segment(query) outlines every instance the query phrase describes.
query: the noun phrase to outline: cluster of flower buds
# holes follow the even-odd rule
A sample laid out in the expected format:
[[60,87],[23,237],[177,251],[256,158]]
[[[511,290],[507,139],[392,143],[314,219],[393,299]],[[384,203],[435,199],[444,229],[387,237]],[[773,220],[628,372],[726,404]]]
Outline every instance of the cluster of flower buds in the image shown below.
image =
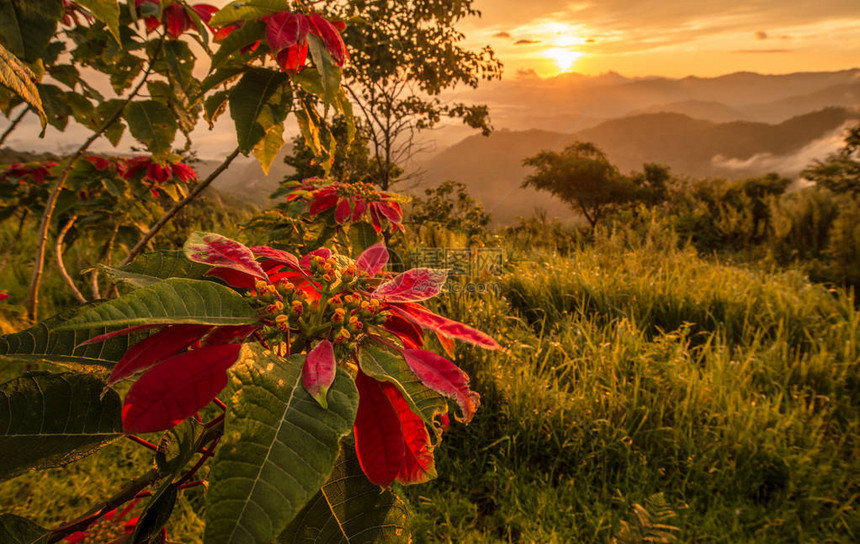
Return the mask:
[[245,295],[257,308],[266,325],[260,331],[267,343],[282,353],[289,353],[289,343],[294,334],[299,332],[308,338],[325,336],[336,346],[343,346],[345,352],[353,351],[370,326],[378,326],[384,323],[388,317],[380,301],[362,294],[367,283],[352,261],[340,263],[336,258],[313,255],[308,258],[307,279],[311,279],[318,289],[310,288],[306,282],[297,284],[282,278],[273,283],[261,280]]

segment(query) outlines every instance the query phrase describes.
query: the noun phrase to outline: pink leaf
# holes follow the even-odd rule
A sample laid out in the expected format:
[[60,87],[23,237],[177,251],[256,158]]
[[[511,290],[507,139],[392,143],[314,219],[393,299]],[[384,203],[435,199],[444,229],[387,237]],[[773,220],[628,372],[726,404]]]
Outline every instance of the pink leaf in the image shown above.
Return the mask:
[[371,295],[375,298],[384,302],[394,303],[415,302],[431,298],[439,294],[447,278],[447,271],[422,268],[409,270],[380,285]]
[[407,303],[399,305],[393,305],[388,308],[398,315],[420,326],[453,338],[467,342],[488,349],[501,349],[500,345],[490,336],[464,324],[435,314],[418,304]]
[[332,344],[327,340],[323,340],[307,354],[303,370],[303,386],[307,391],[322,407],[327,409],[326,395],[335,378],[336,362]]
[[432,352],[418,349],[407,349],[402,352],[408,365],[415,375],[429,388],[457,402],[465,423],[469,422],[480,405],[480,398],[479,394],[469,389],[469,376],[450,361]]
[[357,222],[365,213],[367,208],[366,203],[362,200],[358,200],[355,204],[352,214],[351,218],[352,222]]
[[228,380],[226,372],[236,361],[241,347],[240,343],[202,348],[171,357],[148,371],[132,386],[125,397],[122,416],[125,430],[129,433],[140,433],[161,431],[176,425],[189,417],[212,401],[218,393],[226,387]]
[[355,265],[357,270],[366,272],[371,277],[377,275],[387,264],[389,257],[389,253],[384,243],[380,242],[366,249],[356,260]]
[[391,222],[396,224],[402,222],[402,212],[399,208],[399,204],[392,202],[393,203],[380,202],[379,205],[379,212]]
[[420,348],[423,344],[423,332],[420,327],[408,320],[395,314],[390,314],[382,326],[383,329],[396,336],[402,341],[404,346],[415,349]]
[[309,209],[309,213],[312,215],[316,215],[334,207],[337,203],[340,197],[336,194],[330,193],[319,195],[315,195],[314,199]]
[[193,261],[221,268],[226,268],[238,271],[263,280],[267,279],[266,274],[257,262],[253,253],[245,246],[235,241],[220,235],[212,233],[193,233],[183,246],[186,257]]
[[115,365],[107,382],[106,386],[111,386],[122,380],[151,367],[162,361],[183,351],[202,338],[213,327],[200,325],[175,325],[167,327],[132,346]]

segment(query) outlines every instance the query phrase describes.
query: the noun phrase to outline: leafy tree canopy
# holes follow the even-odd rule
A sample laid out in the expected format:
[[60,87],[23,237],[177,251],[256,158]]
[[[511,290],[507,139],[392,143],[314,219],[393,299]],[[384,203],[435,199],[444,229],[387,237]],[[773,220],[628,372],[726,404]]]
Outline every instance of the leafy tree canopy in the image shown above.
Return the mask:
[[802,176],[809,180],[838,194],[843,194],[847,193],[855,196],[860,195],[860,123],[850,129],[844,141],[844,146],[837,152],[830,155],[823,161],[816,160],[807,169],[802,172]]

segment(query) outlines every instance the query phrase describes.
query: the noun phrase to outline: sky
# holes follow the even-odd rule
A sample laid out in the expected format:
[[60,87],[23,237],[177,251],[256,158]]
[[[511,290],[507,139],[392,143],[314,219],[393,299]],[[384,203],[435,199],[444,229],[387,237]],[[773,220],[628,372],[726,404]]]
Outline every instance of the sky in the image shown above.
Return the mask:
[[474,5],[482,12],[482,17],[465,20],[461,27],[467,37],[465,45],[472,47],[490,44],[505,65],[505,79],[526,75],[549,77],[570,71],[593,75],[614,71],[626,76],[709,77],[740,71],[767,73],[841,70],[860,66],[860,0],[747,0],[743,2],[712,0],[476,0]]

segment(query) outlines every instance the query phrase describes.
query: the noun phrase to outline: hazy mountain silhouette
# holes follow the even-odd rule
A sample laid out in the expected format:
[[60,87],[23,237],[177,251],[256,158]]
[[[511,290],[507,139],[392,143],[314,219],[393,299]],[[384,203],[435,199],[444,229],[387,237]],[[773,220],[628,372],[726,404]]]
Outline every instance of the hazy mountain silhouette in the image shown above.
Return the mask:
[[551,215],[562,217],[574,215],[567,207],[547,195],[518,187],[530,170],[522,166],[522,160],[542,150],[560,150],[574,141],[588,141],[597,144],[622,171],[639,170],[644,162],[655,162],[669,165],[677,175],[696,177],[744,177],[775,171],[791,176],[806,164],[807,159],[799,165],[797,160],[780,162],[780,158],[791,158],[822,138],[838,138],[837,132],[849,121],[860,118],[860,114],[841,108],[828,108],[820,111],[795,117],[779,124],[739,121],[716,123],[676,113],[643,114],[611,120],[592,128],[569,134],[535,130],[519,131],[499,131],[487,137],[473,136],[444,151],[422,165],[424,172],[422,186],[432,186],[449,179],[461,180],[494,214],[494,221],[507,224],[519,216],[530,215],[536,206],[545,207]]

